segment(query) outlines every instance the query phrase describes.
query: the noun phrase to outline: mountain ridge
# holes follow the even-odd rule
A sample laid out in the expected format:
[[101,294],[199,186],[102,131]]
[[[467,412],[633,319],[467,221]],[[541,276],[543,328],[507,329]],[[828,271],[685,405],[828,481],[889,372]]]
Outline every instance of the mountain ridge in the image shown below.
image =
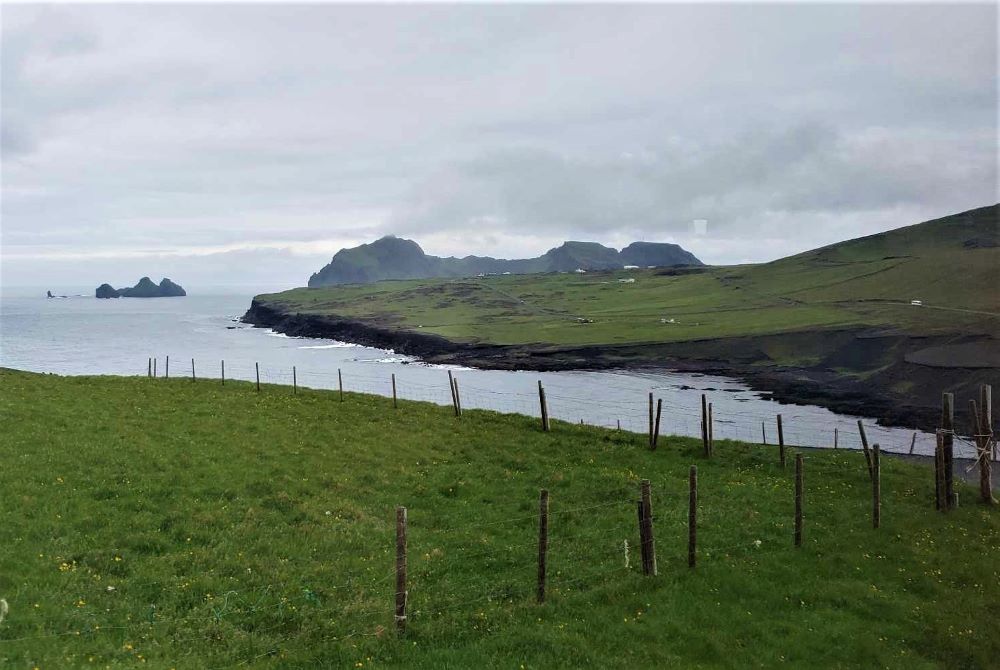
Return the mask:
[[533,273],[620,269],[627,265],[664,267],[680,265],[704,265],[699,259],[678,245],[670,243],[634,242],[620,251],[595,242],[567,241],[538,257],[523,259],[500,259],[487,256],[441,257],[426,254],[416,241],[389,235],[369,243],[339,250],[328,264],[310,277],[308,287],[318,287],[345,284],[370,283],[387,279],[417,279],[439,277],[462,277],[483,274],[529,274]]

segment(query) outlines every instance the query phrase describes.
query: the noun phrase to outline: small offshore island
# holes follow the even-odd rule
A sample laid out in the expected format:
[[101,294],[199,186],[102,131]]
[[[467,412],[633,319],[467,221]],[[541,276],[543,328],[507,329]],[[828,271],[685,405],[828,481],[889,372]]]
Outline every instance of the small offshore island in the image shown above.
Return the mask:
[[142,277],[135,286],[117,289],[106,283],[99,286],[94,292],[97,299],[106,299],[123,297],[138,298],[177,297],[186,296],[186,291],[179,285],[173,282],[168,278],[163,278],[158,286],[148,277]]

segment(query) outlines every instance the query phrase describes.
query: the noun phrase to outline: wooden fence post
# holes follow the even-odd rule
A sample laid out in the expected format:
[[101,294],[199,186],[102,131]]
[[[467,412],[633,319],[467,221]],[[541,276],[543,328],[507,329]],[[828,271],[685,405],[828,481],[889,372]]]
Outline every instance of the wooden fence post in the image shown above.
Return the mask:
[[691,465],[689,471],[689,503],[688,526],[688,564],[690,568],[696,567],[697,545],[697,466]]
[[643,536],[644,553],[644,574],[649,575],[657,575],[657,569],[655,551],[655,542],[653,536],[652,514],[651,505],[650,481],[645,479],[641,481],[641,500]]
[[396,508],[396,582],[395,605],[395,624],[399,634],[405,633],[406,623],[407,577],[407,509],[401,506]]
[[157,376],[157,359],[155,356],[153,359],[153,377],[156,378]]
[[166,356],[165,367],[165,373],[164,377],[169,379],[169,356]]
[[944,393],[942,399],[942,431],[944,475],[944,495],[945,509],[952,509],[957,506],[954,489],[953,460],[954,428],[954,397],[952,393]]
[[977,407],[975,400],[970,400],[976,455],[980,470],[980,491],[981,501],[987,505],[993,505],[995,501],[992,494],[990,451],[991,436],[990,431],[990,421],[988,417],[991,412],[991,393],[987,393],[988,385],[982,385],[980,389],[980,396],[982,403],[982,414]]
[[881,508],[880,464],[880,449],[877,443],[872,446],[872,462],[873,468],[872,477],[873,509],[872,520],[874,529],[880,528]]
[[397,393],[396,380],[395,375],[393,372],[391,375],[392,389],[393,407],[394,409],[398,408]]
[[338,376],[339,396],[340,402],[344,402],[344,391],[342,377],[342,373],[340,368],[338,368]]
[[777,428],[779,447],[779,458],[781,467],[784,468],[786,464],[786,460],[784,438],[783,431],[782,414],[777,414]]
[[539,512],[538,564],[537,587],[537,601],[543,604],[545,600],[546,580],[548,536],[548,519],[549,505],[548,492],[545,488],[540,491]]
[[192,357],[191,362],[192,381],[196,381],[195,366],[195,359],[193,358]]
[[147,377],[152,378],[152,357],[148,357],[148,362]]
[[541,424],[543,432],[548,432],[550,428],[546,397],[544,389],[541,380],[538,380],[538,390],[540,406],[541,420]]
[[936,441],[935,448],[935,509],[941,512],[944,508],[944,473],[943,450],[943,438],[941,430],[935,432]]
[[225,383],[225,366],[224,359],[222,359],[221,362],[221,382],[223,386]]
[[657,448],[659,435],[662,409],[662,398],[657,400],[656,414],[651,448],[654,450]]
[[865,430],[862,422],[859,418],[857,422],[858,427],[863,450],[870,478],[872,477],[872,459]]
[[259,366],[259,362],[255,362],[256,382],[256,390],[259,394],[260,390],[260,381]]
[[455,388],[453,376],[451,371],[449,369],[448,373],[449,385],[453,406],[453,410],[456,417],[458,416],[458,407],[457,400],[455,394]]
[[765,426],[765,422],[763,421],[761,422],[762,432],[762,438],[763,442],[762,443],[763,445],[767,445],[766,431]]
[[803,530],[803,457],[801,453],[797,453],[795,460],[795,519],[794,542],[795,547],[801,547]]
[[834,442],[833,447],[834,449],[838,449],[838,429],[839,428],[835,427],[834,432]]
[[911,438],[911,444],[908,452],[911,456],[914,452],[915,444],[916,436],[917,438],[917,433],[918,432],[914,431]]
[[293,394],[297,394],[297,373],[296,366],[293,366]]
[[654,447],[654,402],[653,393],[651,390],[648,395],[648,445],[652,450]]
[[463,412],[460,393],[459,384],[456,376],[453,380],[453,385],[455,394],[456,408],[457,412],[457,416],[461,417]]
[[701,396],[701,429],[704,455],[706,458],[710,456],[710,449],[708,439],[708,425],[707,420],[708,416],[707,403],[707,398],[704,392]]

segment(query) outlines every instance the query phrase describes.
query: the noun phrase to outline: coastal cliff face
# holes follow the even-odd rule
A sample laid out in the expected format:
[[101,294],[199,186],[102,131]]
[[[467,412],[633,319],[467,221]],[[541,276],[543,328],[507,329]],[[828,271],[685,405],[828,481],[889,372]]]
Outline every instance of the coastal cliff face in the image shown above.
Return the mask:
[[339,251],[328,264],[309,278],[308,286],[315,287],[354,283],[368,283],[389,279],[416,279],[436,277],[467,277],[482,274],[518,274],[620,269],[627,265],[664,267],[682,265],[702,266],[701,261],[692,254],[675,244],[640,242],[633,243],[621,251],[592,242],[568,241],[536,258],[510,260],[474,256],[442,258],[426,254],[415,241],[388,236],[367,244]]
[[95,297],[103,299],[124,297],[141,298],[170,297],[177,297],[186,296],[186,291],[179,285],[166,278],[162,279],[159,285],[155,284],[149,277],[144,277],[133,287],[117,289],[106,283],[98,287],[95,292]]
[[[941,344],[954,345],[954,337],[916,337],[878,333],[862,329],[821,330],[751,337],[736,337],[655,344],[565,346],[547,345],[488,345],[455,342],[439,336],[328,315],[300,314],[283,310],[281,306],[254,300],[241,321],[259,327],[266,327],[291,336],[334,339],[411,355],[429,363],[465,365],[485,369],[554,371],[628,369],[661,369],[738,377],[753,389],[770,391],[774,399],[787,404],[814,404],[845,414],[875,416],[884,425],[934,430],[939,420],[939,391],[943,386],[962,394],[976,389],[980,383],[998,384],[995,368],[934,367],[912,361],[912,353]],[[897,351],[898,361],[864,380],[830,371],[834,368],[848,366],[876,352]],[[824,352],[816,365],[802,367],[776,366],[763,351],[773,347],[791,347],[804,352]],[[902,379],[912,391],[902,395],[896,389]],[[979,347],[982,343],[971,337],[969,342]]]

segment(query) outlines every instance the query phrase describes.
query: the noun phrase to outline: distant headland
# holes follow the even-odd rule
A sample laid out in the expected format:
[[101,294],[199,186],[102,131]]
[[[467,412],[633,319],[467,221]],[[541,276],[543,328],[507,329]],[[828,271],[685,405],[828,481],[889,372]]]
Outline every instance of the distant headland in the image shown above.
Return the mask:
[[143,277],[135,286],[117,289],[106,283],[99,286],[95,292],[96,298],[105,299],[124,297],[139,298],[174,297],[186,296],[186,291],[179,285],[166,278],[162,279],[158,286],[148,277]]

